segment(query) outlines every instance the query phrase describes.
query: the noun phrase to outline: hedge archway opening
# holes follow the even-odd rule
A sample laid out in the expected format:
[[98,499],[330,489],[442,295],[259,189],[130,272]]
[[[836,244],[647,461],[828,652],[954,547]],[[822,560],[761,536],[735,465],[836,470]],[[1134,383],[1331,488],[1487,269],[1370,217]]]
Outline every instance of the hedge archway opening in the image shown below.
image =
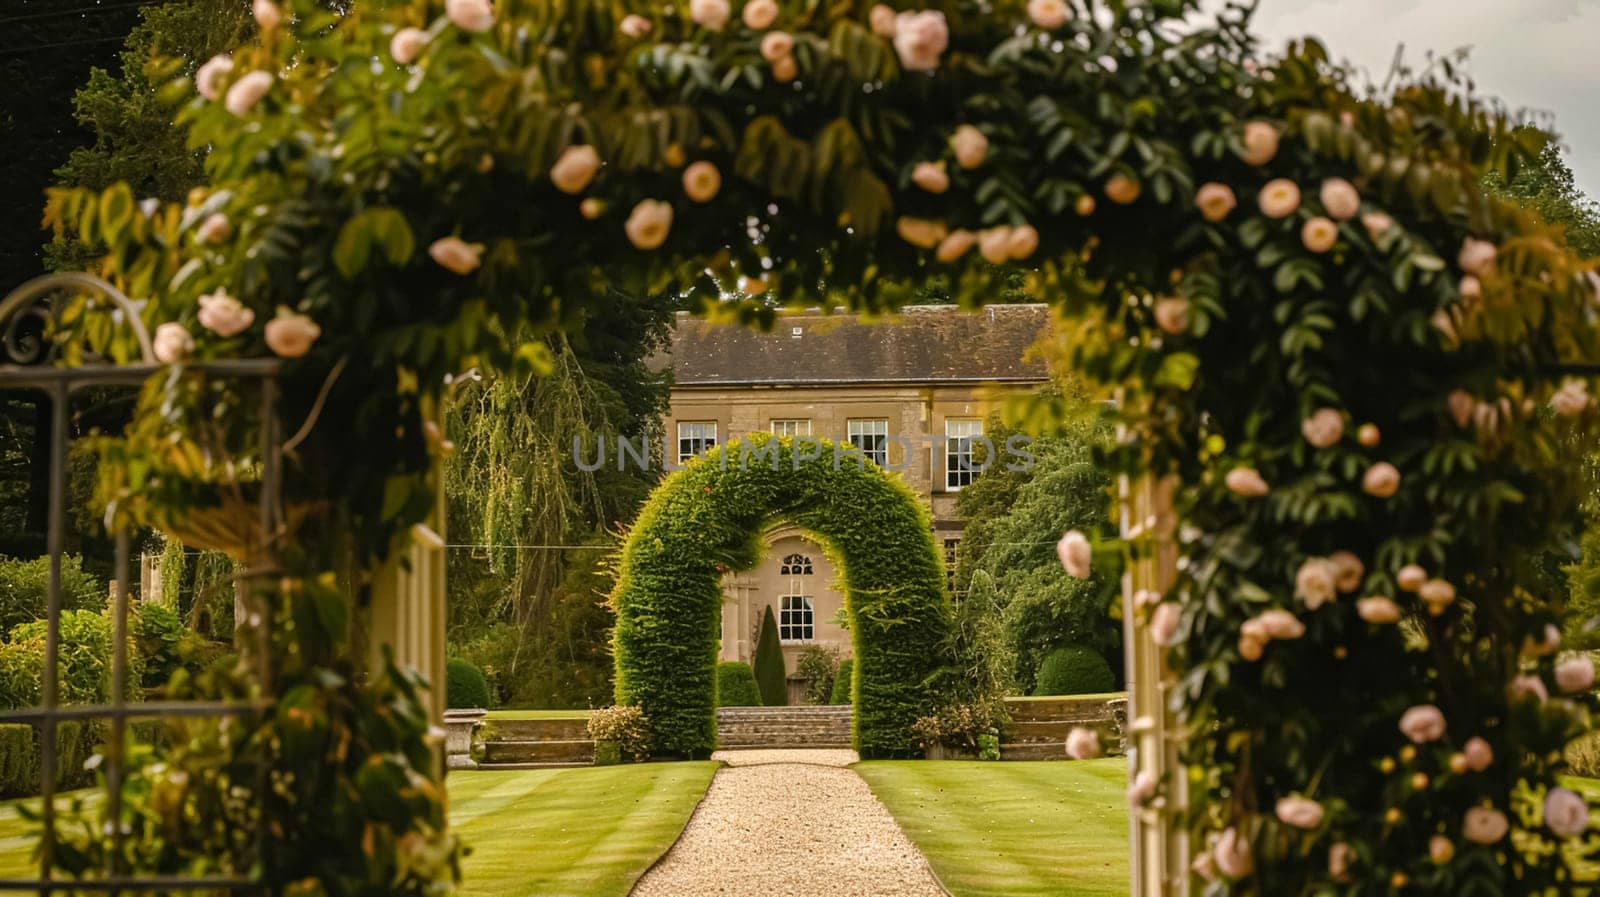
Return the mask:
[[910,725],[928,709],[928,686],[947,666],[951,617],[943,560],[935,544],[928,510],[899,478],[830,440],[752,434],[715,448],[665,478],[643,508],[625,544],[613,600],[618,615],[614,639],[617,703],[642,707],[661,753],[700,758],[716,747],[716,677],[725,572],[750,568],[761,558],[763,537],[773,522],[788,522],[818,542],[838,565],[854,652],[853,739],[862,757],[906,756],[917,750]]

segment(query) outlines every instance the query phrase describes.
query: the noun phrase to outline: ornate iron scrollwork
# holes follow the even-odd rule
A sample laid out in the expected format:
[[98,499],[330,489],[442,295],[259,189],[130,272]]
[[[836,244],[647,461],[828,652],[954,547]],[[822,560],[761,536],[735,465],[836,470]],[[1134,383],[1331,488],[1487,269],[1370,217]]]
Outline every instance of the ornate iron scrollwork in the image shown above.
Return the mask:
[[72,296],[87,294],[98,296],[111,304],[114,323],[131,329],[139,345],[139,361],[155,364],[152,341],[140,315],[138,306],[114,286],[101,279],[82,272],[68,272],[41,276],[26,282],[0,300],[0,364],[16,366],[42,366],[57,361],[59,345],[55,340],[65,302]]

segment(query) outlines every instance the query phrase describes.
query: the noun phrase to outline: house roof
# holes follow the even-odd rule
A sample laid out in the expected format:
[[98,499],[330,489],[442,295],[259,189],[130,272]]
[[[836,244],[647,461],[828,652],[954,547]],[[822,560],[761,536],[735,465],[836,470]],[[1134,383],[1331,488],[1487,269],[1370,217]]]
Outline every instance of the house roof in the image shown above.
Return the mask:
[[671,366],[677,387],[743,385],[847,385],[865,383],[1040,382],[1048,378],[1044,361],[1028,351],[1050,327],[1051,317],[1047,305],[994,305],[974,312],[951,306],[911,306],[892,317],[868,321],[855,314],[814,309],[780,313],[771,331],[714,323],[679,312],[668,350],[652,359],[653,368]]

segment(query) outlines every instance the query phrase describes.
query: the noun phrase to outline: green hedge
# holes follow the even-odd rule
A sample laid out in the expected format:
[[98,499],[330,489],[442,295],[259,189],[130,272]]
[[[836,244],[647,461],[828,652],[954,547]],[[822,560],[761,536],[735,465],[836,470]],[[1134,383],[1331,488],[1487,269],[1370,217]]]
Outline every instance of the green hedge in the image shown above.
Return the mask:
[[829,703],[835,705],[847,705],[852,703],[853,673],[854,662],[852,658],[846,658],[841,661],[835,677],[830,697]]
[[735,661],[720,662],[717,667],[718,689],[718,706],[733,707],[764,706],[753,670],[749,664]]
[[1112,691],[1115,686],[1114,674],[1104,657],[1092,648],[1080,645],[1061,647],[1048,654],[1040,665],[1034,696],[1047,696],[1097,694]]
[[[40,731],[30,724],[0,724],[0,798],[35,796],[40,793],[41,759]],[[93,773],[83,766],[100,741],[100,728],[69,720],[58,723],[56,737],[57,791],[85,787],[93,781]]]
[[857,674],[854,744],[864,758],[918,755],[910,727],[929,705],[923,683],[948,666],[946,646],[952,619],[942,556],[934,541],[928,512],[897,476],[855,460],[828,440],[792,439],[756,434],[718,447],[664,479],[643,508],[625,544],[613,599],[618,615],[614,636],[617,704],[643,707],[664,755],[706,757],[715,745],[715,683],[724,571],[751,567],[761,557],[761,534],[773,520],[787,520],[816,537],[841,567]]
[[775,616],[770,605],[765,610],[760,628],[754,659],[753,670],[762,701],[765,706],[784,706],[788,704],[787,670]]
[[490,709],[490,693],[488,683],[483,673],[475,665],[455,657],[447,662],[447,707],[452,708],[467,708]]

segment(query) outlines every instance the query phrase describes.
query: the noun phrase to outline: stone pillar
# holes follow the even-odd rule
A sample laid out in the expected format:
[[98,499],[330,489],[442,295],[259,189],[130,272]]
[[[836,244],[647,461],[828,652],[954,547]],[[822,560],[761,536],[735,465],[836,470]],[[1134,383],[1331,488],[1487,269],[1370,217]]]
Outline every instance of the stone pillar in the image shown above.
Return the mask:
[[1132,557],[1123,582],[1123,618],[1128,702],[1126,735],[1129,782],[1141,772],[1151,773],[1164,783],[1163,797],[1140,810],[1130,812],[1130,897],[1185,897],[1189,892],[1189,845],[1186,829],[1178,822],[1187,803],[1187,777],[1179,759],[1179,733],[1167,702],[1168,689],[1175,681],[1165,662],[1165,651],[1150,639],[1146,623],[1150,595],[1163,595],[1176,579],[1175,517],[1171,508],[1175,477],[1158,482],[1147,476],[1131,482],[1125,476],[1119,483],[1122,535]]

